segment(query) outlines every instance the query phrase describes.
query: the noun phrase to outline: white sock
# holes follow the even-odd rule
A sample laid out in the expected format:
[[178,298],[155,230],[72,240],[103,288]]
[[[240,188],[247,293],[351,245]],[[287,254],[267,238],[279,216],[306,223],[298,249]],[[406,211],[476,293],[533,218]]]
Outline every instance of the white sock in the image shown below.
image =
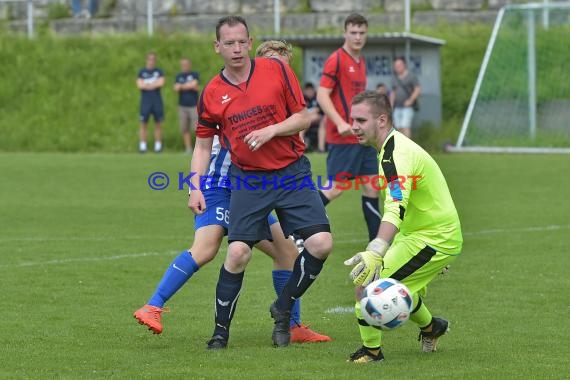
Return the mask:
[[154,148],[155,152],[161,151],[162,147],[161,141],[155,141]]
[[147,149],[147,143],[143,141],[140,141],[139,144],[139,150],[142,151],[146,151]]

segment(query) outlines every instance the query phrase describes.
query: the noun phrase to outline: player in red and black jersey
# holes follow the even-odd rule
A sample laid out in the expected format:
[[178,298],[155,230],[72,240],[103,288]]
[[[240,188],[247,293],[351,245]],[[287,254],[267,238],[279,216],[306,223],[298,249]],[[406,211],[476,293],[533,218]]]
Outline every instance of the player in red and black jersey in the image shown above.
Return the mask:
[[345,40],[343,46],[331,54],[325,63],[317,95],[317,100],[326,117],[326,139],[328,146],[327,169],[327,177],[332,179],[332,184],[327,182],[320,194],[324,206],[342,194],[343,188],[339,184],[338,179],[352,179],[358,176],[369,176],[369,181],[363,185],[362,208],[368,228],[369,240],[373,240],[376,236],[380,225],[381,215],[379,211],[378,191],[372,186],[372,177],[377,175],[378,170],[375,150],[370,147],[360,146],[356,138],[351,131],[350,105],[353,97],[366,89],[366,61],[360,53],[366,42],[368,23],[365,17],[359,14],[351,14],[345,19],[344,30],[344,36]]
[[[231,153],[232,163],[231,178],[232,192],[230,204],[229,248],[226,259],[221,269],[216,290],[215,330],[207,348],[226,348],[229,337],[229,330],[240,292],[245,268],[252,255],[251,247],[258,241],[271,238],[266,217],[275,208],[286,237],[295,232],[305,239],[305,249],[296,260],[291,277],[280,295],[270,308],[275,324],[272,337],[275,346],[288,346],[290,339],[289,323],[291,308],[295,299],[300,297],[315,280],[332,248],[332,240],[328,218],[314,186],[300,186],[311,180],[310,163],[304,155],[304,145],[299,136],[299,131],[308,128],[309,120],[301,89],[293,71],[278,60],[262,58],[250,59],[249,54],[252,44],[246,21],[237,15],[220,18],[216,27],[215,51],[224,58],[225,68],[204,87],[198,106],[199,118],[195,148],[191,166],[192,172],[204,173],[209,162],[213,136],[218,134],[222,143]],[[192,190],[188,206],[197,214],[203,213],[205,206],[204,197],[200,190]],[[192,177],[193,185],[199,189],[199,178]]]
[[[303,124],[307,118],[304,99],[296,78],[290,67],[276,60],[246,58],[249,70],[242,83],[232,84],[231,74],[224,75],[224,71],[212,79],[205,88],[198,104],[200,137],[212,137],[218,133],[218,125],[225,146],[231,153],[233,163],[245,170],[258,170],[263,171],[281,169],[299,159],[304,151],[304,145],[297,132],[305,128]],[[255,130],[256,135],[249,135]],[[278,124],[282,122],[287,125]],[[252,147],[254,140],[256,144]]]

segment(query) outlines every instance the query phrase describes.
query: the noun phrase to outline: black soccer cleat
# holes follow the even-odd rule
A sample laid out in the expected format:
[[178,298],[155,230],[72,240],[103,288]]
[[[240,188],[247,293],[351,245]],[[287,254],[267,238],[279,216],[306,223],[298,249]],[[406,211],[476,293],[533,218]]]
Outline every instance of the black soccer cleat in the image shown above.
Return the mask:
[[285,347],[289,345],[291,337],[290,328],[290,314],[291,314],[289,310],[285,311],[279,310],[275,304],[276,303],[272,303],[270,307],[270,312],[271,316],[274,320],[274,327],[272,335],[273,344],[277,347]]
[[443,318],[433,317],[431,325],[432,325],[432,331],[428,332],[420,331],[419,335],[418,340],[421,340],[423,352],[435,352],[437,348],[437,344],[439,337],[440,337],[449,331],[449,322]]
[[380,348],[378,354],[372,353],[369,348],[363,346],[352,354],[347,361],[359,364],[365,364],[371,362],[379,362],[384,360],[384,356]]
[[207,343],[207,349],[212,350],[223,349],[227,348],[228,341],[229,340],[221,335],[214,335]]

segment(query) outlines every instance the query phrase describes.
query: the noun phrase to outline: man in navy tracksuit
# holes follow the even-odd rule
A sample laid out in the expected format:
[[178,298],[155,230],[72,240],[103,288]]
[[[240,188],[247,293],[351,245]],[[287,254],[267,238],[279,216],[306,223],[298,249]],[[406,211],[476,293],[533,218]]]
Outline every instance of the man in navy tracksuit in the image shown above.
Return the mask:
[[146,66],[138,72],[137,87],[141,90],[140,113],[140,133],[139,152],[145,153],[147,149],[147,126],[151,113],[155,121],[154,142],[154,151],[158,153],[162,150],[162,138],[161,123],[164,119],[164,110],[162,98],[160,90],[165,83],[164,74],[161,69],[156,67],[156,53],[148,53],[146,57]]

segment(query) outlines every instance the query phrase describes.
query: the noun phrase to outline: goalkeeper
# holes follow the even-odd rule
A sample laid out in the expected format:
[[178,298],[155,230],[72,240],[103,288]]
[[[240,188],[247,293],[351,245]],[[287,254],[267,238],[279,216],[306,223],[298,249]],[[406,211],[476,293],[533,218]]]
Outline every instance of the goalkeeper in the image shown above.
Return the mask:
[[379,173],[387,182],[381,196],[384,202],[384,215],[376,238],[368,244],[366,251],[359,253],[345,261],[345,265],[355,265],[350,275],[357,288],[355,313],[358,320],[363,346],[350,356],[349,362],[362,363],[384,360],[381,345],[382,331],[368,325],[363,318],[359,301],[364,287],[377,278],[393,278],[405,284],[413,294],[414,306],[410,319],[419,326],[422,352],[435,352],[438,338],[447,332],[449,324],[447,320],[433,316],[423,301],[426,291],[426,287],[435,276],[445,270],[461,251],[462,237],[459,218],[443,174],[432,157],[410,139],[394,129],[392,121],[392,111],[388,97],[373,91],[365,91],[355,96],[352,101],[351,116],[353,120],[352,129],[360,144],[373,146],[378,151]]

